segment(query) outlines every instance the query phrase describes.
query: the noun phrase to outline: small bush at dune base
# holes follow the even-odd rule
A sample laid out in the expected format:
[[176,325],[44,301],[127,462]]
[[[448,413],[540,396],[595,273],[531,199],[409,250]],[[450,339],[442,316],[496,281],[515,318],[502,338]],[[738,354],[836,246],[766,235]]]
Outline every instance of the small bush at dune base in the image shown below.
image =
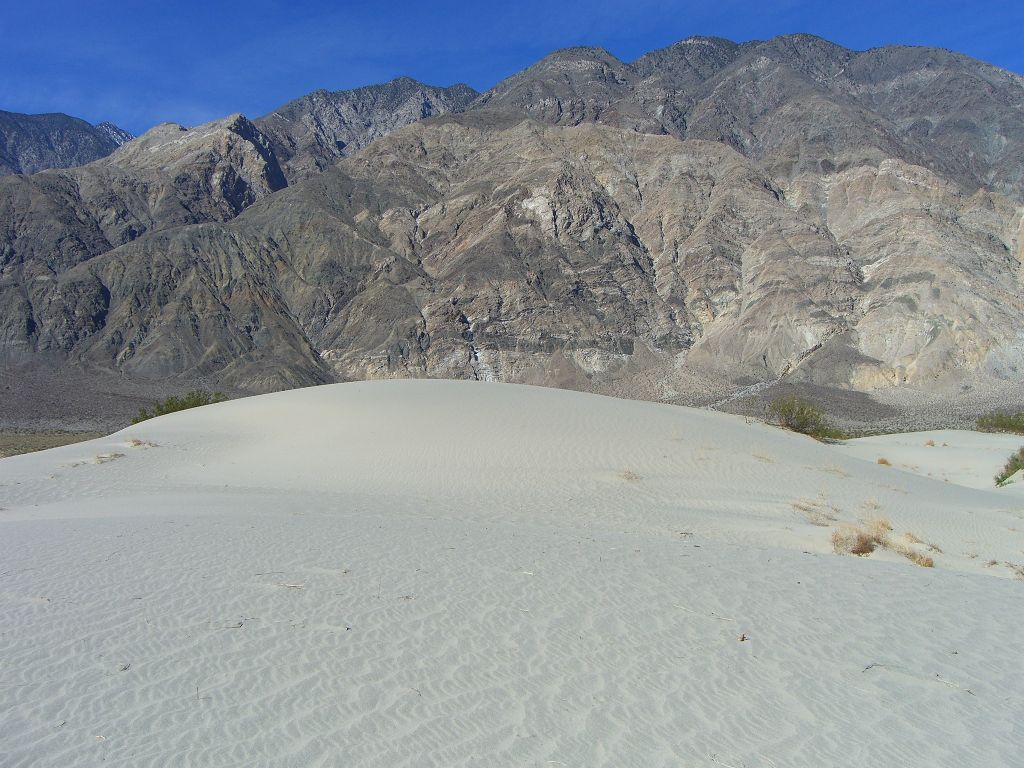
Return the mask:
[[1024,448],[1022,448],[1012,455],[1000,474],[995,477],[996,485],[1001,485],[1007,481],[1010,477],[1020,470],[1024,468]]
[[149,419],[175,412],[225,401],[227,397],[222,393],[218,392],[211,393],[203,390],[192,390],[182,397],[171,396],[162,401],[155,403],[151,411],[141,409],[136,417],[131,420],[133,425]]
[[768,407],[768,414],[782,427],[793,431],[808,435],[820,440],[841,440],[847,437],[846,433],[829,423],[823,412],[810,401],[794,396],[788,396],[771,401]]
[[1017,413],[995,413],[977,418],[977,426],[980,431],[997,432],[1006,432],[1020,434],[1024,434],[1024,412]]

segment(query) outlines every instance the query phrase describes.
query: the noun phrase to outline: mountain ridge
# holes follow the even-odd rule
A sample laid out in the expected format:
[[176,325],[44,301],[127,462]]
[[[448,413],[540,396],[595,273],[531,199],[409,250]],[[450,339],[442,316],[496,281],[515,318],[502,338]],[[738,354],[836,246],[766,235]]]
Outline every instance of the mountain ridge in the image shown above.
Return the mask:
[[147,386],[166,377],[252,391],[361,378],[430,376],[538,383],[670,402],[723,403],[786,386],[874,398],[956,401],[1003,391],[1024,371],[1024,209],[1017,184],[1023,164],[1024,79],[958,55],[897,47],[855,52],[805,34],[741,43],[695,36],[624,63],[603,49],[583,47],[558,50],[481,94],[461,85],[439,88],[405,78],[346,92],[314,91],[255,121],[238,115],[191,129],[166,123],[89,166],[0,182],[0,207],[14,224],[0,234],[0,355],[11,366],[45,366],[127,377]]

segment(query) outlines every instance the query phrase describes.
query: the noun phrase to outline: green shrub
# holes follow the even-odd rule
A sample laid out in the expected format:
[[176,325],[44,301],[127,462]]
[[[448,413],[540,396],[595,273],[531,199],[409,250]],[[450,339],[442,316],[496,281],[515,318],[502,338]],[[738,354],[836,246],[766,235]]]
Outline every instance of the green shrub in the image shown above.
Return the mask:
[[996,485],[1001,485],[1009,479],[1014,474],[1018,471],[1024,468],[1024,447],[1012,455],[1001,473],[995,477]]
[[773,400],[768,407],[769,414],[780,426],[793,431],[808,435],[820,440],[841,440],[847,437],[846,433],[829,422],[821,410],[810,401],[794,396],[788,396]]
[[1020,434],[1024,434],[1024,412],[1016,413],[993,413],[978,418],[977,422],[977,426],[980,431],[995,432],[1006,432]]
[[149,419],[175,412],[225,401],[227,397],[222,393],[218,392],[211,393],[203,390],[193,390],[181,397],[171,396],[162,401],[155,403],[150,412],[142,408],[132,421],[133,425]]

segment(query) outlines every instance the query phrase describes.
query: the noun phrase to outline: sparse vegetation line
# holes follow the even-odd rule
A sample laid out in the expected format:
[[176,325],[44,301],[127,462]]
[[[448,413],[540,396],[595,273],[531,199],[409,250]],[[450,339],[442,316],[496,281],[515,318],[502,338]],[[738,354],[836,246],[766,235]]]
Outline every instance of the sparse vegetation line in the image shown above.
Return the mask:
[[1015,474],[1024,468],[1024,446],[1015,453],[1012,454],[1007,463],[1001,472],[995,476],[995,482],[997,486],[1004,484]]
[[162,401],[155,403],[152,407],[152,411],[148,411],[144,408],[140,410],[136,417],[131,420],[133,425],[149,419],[179,411],[226,401],[228,398],[221,392],[210,393],[204,390],[192,390],[182,397],[171,396]]
[[786,429],[808,435],[819,440],[842,440],[848,437],[847,433],[830,423],[825,415],[816,405],[809,401],[795,396],[786,396],[772,401],[768,407],[768,414],[774,422]]
[[977,418],[977,426],[980,431],[993,432],[1005,432],[1024,435],[1024,412],[1016,413],[993,413]]

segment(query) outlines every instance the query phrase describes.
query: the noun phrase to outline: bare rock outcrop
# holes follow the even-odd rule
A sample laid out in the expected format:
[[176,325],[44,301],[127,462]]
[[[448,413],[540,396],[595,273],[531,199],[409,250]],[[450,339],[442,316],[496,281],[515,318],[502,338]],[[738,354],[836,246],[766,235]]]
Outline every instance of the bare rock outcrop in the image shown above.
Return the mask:
[[352,154],[378,138],[421,119],[462,111],[478,93],[464,83],[448,87],[429,86],[407,77],[400,77],[383,84],[342,91],[319,90],[295,100],[256,120],[256,124],[269,138],[288,178],[293,182],[319,173],[341,158]]
[[502,82],[477,99],[475,106],[521,111],[550,123],[602,122],[643,131],[722,142],[764,165],[774,178],[788,178],[809,170],[826,173],[860,163],[895,158],[931,169],[972,190],[984,187],[1020,198],[1024,171],[1024,77],[958,54],[938,49],[890,46],[858,53],[811,35],[799,34],[740,44],[714,37],[691,37],[626,64],[601,49],[575,48],[561,50]]
[[[37,344],[45,339],[98,369],[119,370],[144,378],[172,375],[218,377],[232,386],[257,390],[325,380],[405,376],[476,377],[614,391],[640,375],[667,396],[685,388],[688,377],[714,378],[733,387],[784,379],[863,389],[931,380],[968,371],[1013,377],[1024,347],[1013,323],[1020,315],[1020,207],[994,192],[965,197],[930,171],[893,160],[832,175],[800,177],[787,191],[753,163],[722,143],[678,139],[589,124],[563,128],[501,113],[477,111],[411,125],[314,178],[272,195],[233,220],[148,235],[66,271],[34,302]],[[70,334],[65,318],[80,318]]]
[[[105,324],[110,291],[93,276],[68,277],[70,269],[150,232],[204,222],[229,220],[254,202],[287,185],[266,138],[244,117],[237,115],[189,130],[174,124],[161,125],[107,157],[80,168],[0,179],[0,217],[6,223],[0,235],[0,356],[10,362],[50,351],[66,352]],[[153,292],[153,286],[139,286],[143,292]]]

